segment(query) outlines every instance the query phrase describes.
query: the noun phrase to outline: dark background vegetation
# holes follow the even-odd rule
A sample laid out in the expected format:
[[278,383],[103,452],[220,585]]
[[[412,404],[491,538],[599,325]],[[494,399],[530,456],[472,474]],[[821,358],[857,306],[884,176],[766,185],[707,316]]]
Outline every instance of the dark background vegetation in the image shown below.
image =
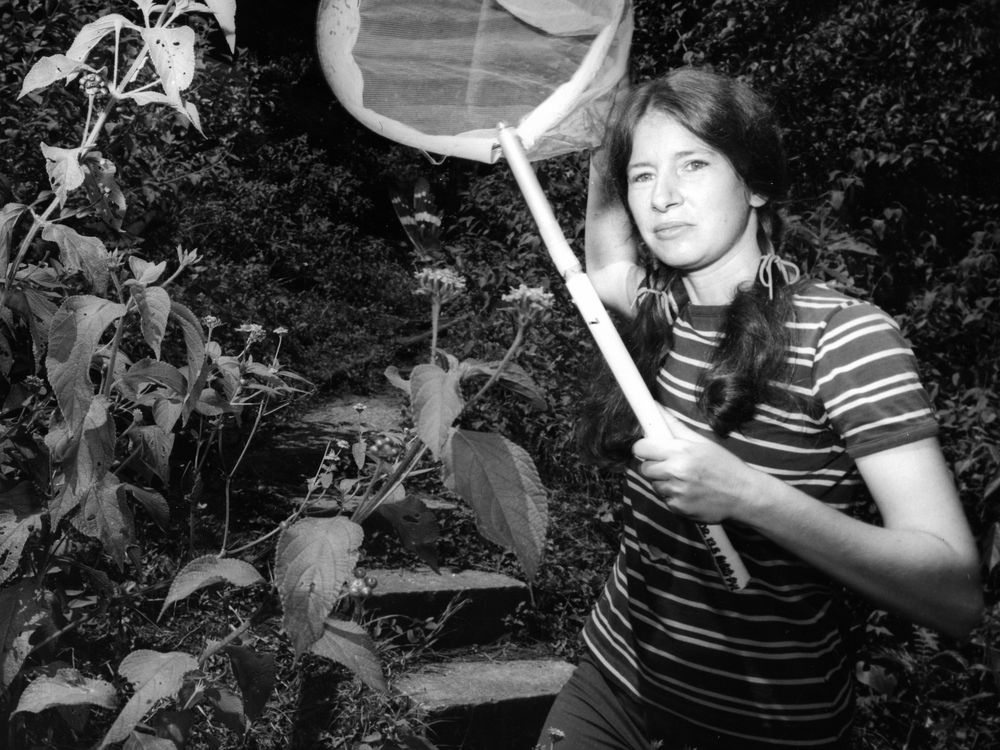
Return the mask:
[[[931,0],[689,0],[683,3],[637,0],[632,75],[637,81],[689,63],[744,77],[773,101],[784,125],[795,178],[787,252],[813,273],[879,303],[897,319],[914,347],[943,426],[941,438],[983,553],[988,614],[970,642],[957,645],[874,612],[861,635],[859,748],[993,748],[1000,743],[997,541],[1000,430],[997,417],[1000,358],[1000,148],[1000,1],[935,2]],[[560,303],[551,321],[537,330],[521,361],[549,391],[550,410],[535,414],[498,401],[485,416],[533,453],[554,496],[548,558],[536,587],[536,605],[516,617],[517,637],[573,658],[577,633],[614,552],[614,482],[578,465],[569,430],[592,352],[539,243],[512,178],[504,167],[451,162],[437,165],[364,129],[336,105],[312,55],[315,1],[240,0],[237,19],[239,53],[232,59],[218,38],[195,85],[206,138],[146,115],[129,116],[113,133],[107,152],[120,163],[130,207],[127,237],[151,260],[170,259],[176,245],[200,248],[206,260],[185,282],[182,296],[198,315],[215,314],[231,329],[250,321],[291,330],[283,352],[291,368],[308,376],[324,395],[381,390],[384,367],[421,358],[426,342],[407,343],[427,329],[426,302],[413,294],[414,257],[389,202],[389,186],[426,175],[444,214],[445,253],[468,279],[469,294],[446,312],[461,319],[449,328],[441,345],[461,356],[496,357],[510,339],[510,321],[494,313],[500,294],[521,283],[549,287]],[[81,100],[60,91],[46,95],[43,106],[14,99],[24,73],[36,57],[65,49],[80,24],[114,4],[93,0],[0,0],[0,202],[32,199],[45,173],[37,143],[71,139]],[[582,252],[586,154],[538,164],[539,176],[571,241]],[[479,564],[474,541],[454,534],[443,541],[449,564]]]

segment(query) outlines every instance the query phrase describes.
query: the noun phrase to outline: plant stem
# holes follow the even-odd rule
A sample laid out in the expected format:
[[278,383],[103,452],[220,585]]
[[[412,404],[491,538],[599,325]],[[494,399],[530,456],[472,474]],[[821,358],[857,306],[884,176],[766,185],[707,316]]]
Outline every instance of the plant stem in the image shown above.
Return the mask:
[[266,395],[259,403],[257,413],[252,427],[239,456],[226,476],[224,495],[224,520],[223,537],[219,556],[225,556],[230,524],[231,492],[232,481],[259,427],[268,399]]
[[430,364],[436,363],[437,353],[437,348],[439,321],[441,308],[441,300],[436,296],[432,299],[431,322],[431,339]]
[[427,450],[427,445],[418,438],[414,438],[408,447],[407,452],[397,466],[393,473],[370,502],[359,505],[352,515],[351,520],[360,524],[374,512],[378,507],[401,483],[411,473],[413,469]]
[[499,364],[485,384],[470,398],[463,408],[463,411],[467,410],[470,406],[479,400],[484,394],[499,378],[502,372],[512,359],[523,342],[525,330],[525,326],[521,325],[516,332],[512,342]]

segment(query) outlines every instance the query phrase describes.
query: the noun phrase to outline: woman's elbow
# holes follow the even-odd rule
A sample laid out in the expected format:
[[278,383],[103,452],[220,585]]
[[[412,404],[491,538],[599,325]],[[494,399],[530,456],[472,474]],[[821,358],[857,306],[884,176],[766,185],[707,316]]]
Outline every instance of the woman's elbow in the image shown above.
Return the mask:
[[954,587],[946,605],[939,608],[939,615],[943,621],[939,625],[939,630],[948,636],[960,641],[966,640],[972,632],[982,621],[984,610],[984,599],[978,566],[974,569],[965,571]]

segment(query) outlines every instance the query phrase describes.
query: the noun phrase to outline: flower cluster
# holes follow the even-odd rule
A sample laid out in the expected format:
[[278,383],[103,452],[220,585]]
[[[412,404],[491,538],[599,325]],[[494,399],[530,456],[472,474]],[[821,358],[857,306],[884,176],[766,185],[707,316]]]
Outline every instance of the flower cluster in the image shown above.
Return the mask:
[[107,90],[107,84],[103,75],[95,72],[90,72],[81,76],[80,83],[83,92],[89,97],[102,96]]
[[264,339],[266,335],[261,325],[253,323],[246,323],[239,326],[236,330],[238,332],[247,334],[247,345],[255,343]]
[[554,295],[538,287],[528,287],[522,283],[518,288],[511,288],[510,293],[504,294],[501,299],[508,305],[503,309],[511,311],[515,316],[519,325],[526,325],[544,320],[548,315],[553,305]]
[[415,273],[419,293],[428,294],[443,304],[459,296],[466,288],[466,280],[453,270],[448,268],[427,268]]

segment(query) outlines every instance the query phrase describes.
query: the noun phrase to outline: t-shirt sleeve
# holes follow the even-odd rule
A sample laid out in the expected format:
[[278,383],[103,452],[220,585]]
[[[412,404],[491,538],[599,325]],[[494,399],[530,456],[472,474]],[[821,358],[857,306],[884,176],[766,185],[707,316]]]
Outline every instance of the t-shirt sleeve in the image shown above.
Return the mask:
[[877,307],[867,302],[840,308],[830,316],[817,344],[813,372],[814,395],[819,399],[833,428],[845,443],[849,455],[856,458],[936,435],[938,428],[930,399],[919,378],[915,357],[894,320]]

